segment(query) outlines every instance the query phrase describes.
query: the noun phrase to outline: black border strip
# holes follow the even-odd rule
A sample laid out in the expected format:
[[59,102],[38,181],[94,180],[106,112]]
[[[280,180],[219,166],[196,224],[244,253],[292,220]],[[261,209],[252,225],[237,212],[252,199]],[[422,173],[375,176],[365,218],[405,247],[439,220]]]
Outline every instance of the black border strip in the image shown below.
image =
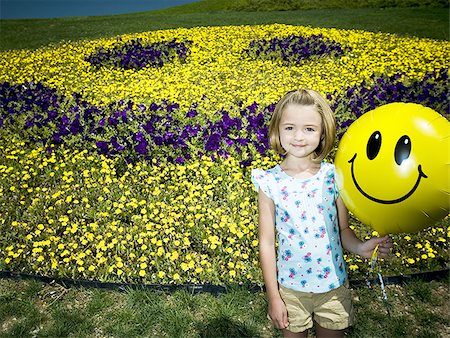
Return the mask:
[[[130,283],[124,283],[104,282],[93,280],[89,280],[62,278],[23,273],[4,271],[0,270],[0,278],[4,279],[25,280],[35,280],[47,284],[59,284],[65,287],[78,287],[103,289],[120,291],[135,290],[144,290],[166,292],[170,293],[180,290],[184,290],[194,294],[201,293],[210,293],[214,295],[218,295],[236,289],[244,289],[253,292],[257,292],[264,291],[264,286],[256,284],[232,284],[226,285],[204,284],[152,284]],[[395,276],[383,276],[384,285],[392,284],[401,285],[416,279],[428,282],[433,280],[450,279],[450,269],[446,269]],[[358,287],[363,285],[367,285],[368,280],[350,280],[350,287]],[[374,278],[370,285],[379,284],[378,278]]]
[[[420,280],[425,282],[429,282],[435,280],[441,280],[446,279],[448,283],[450,280],[450,268],[446,268],[448,269],[428,271],[403,275],[393,276],[382,276],[385,285],[401,285],[416,280]],[[363,285],[367,285],[367,280],[354,280],[349,282],[351,286],[356,287]],[[378,276],[374,276],[371,281],[372,285],[376,284],[380,284],[379,281]]]

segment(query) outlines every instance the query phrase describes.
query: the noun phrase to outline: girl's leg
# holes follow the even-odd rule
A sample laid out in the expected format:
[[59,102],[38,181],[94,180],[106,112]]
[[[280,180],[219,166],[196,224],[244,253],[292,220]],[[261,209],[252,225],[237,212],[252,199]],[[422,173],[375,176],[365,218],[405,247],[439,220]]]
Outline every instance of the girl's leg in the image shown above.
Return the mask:
[[321,327],[316,321],[315,324],[316,338],[343,338],[344,336],[344,330],[332,330]]
[[307,338],[308,336],[308,330],[306,330],[302,332],[296,333],[289,331],[285,329],[281,332],[283,332],[283,337],[286,338]]

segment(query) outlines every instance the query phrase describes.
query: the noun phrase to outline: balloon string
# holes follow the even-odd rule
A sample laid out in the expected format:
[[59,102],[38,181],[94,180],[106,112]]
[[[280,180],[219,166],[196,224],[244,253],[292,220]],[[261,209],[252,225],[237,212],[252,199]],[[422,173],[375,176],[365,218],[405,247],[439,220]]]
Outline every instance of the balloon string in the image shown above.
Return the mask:
[[378,262],[378,251],[379,245],[377,245],[374,250],[372,254],[368,274],[367,272],[367,277],[366,282],[369,288],[373,290],[373,287],[371,281],[371,276],[372,276],[376,266],[378,265],[378,270],[377,274],[380,284],[383,297],[383,303],[385,304],[386,310],[389,316],[391,316],[390,309],[390,305],[389,303],[387,294],[381,272],[381,268],[379,264],[377,264]]

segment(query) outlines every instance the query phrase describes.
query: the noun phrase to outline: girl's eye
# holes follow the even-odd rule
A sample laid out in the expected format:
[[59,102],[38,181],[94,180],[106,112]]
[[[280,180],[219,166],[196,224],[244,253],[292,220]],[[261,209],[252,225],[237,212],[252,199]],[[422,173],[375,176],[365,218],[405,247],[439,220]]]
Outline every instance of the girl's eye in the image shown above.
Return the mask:
[[289,130],[287,131],[293,130],[293,127],[289,126],[284,128],[286,129],[284,130]]
[[309,127],[305,129],[307,130],[305,131],[310,132],[315,132],[315,129],[310,127]]

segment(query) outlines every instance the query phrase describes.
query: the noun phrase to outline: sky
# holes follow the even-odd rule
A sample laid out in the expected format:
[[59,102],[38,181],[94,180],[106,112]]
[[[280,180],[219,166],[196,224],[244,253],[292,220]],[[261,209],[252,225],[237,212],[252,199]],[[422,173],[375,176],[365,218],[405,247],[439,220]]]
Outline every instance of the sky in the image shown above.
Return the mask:
[[73,16],[97,16],[149,11],[166,8],[198,1],[200,0],[0,0],[0,19],[28,19],[51,18],[57,18]]

